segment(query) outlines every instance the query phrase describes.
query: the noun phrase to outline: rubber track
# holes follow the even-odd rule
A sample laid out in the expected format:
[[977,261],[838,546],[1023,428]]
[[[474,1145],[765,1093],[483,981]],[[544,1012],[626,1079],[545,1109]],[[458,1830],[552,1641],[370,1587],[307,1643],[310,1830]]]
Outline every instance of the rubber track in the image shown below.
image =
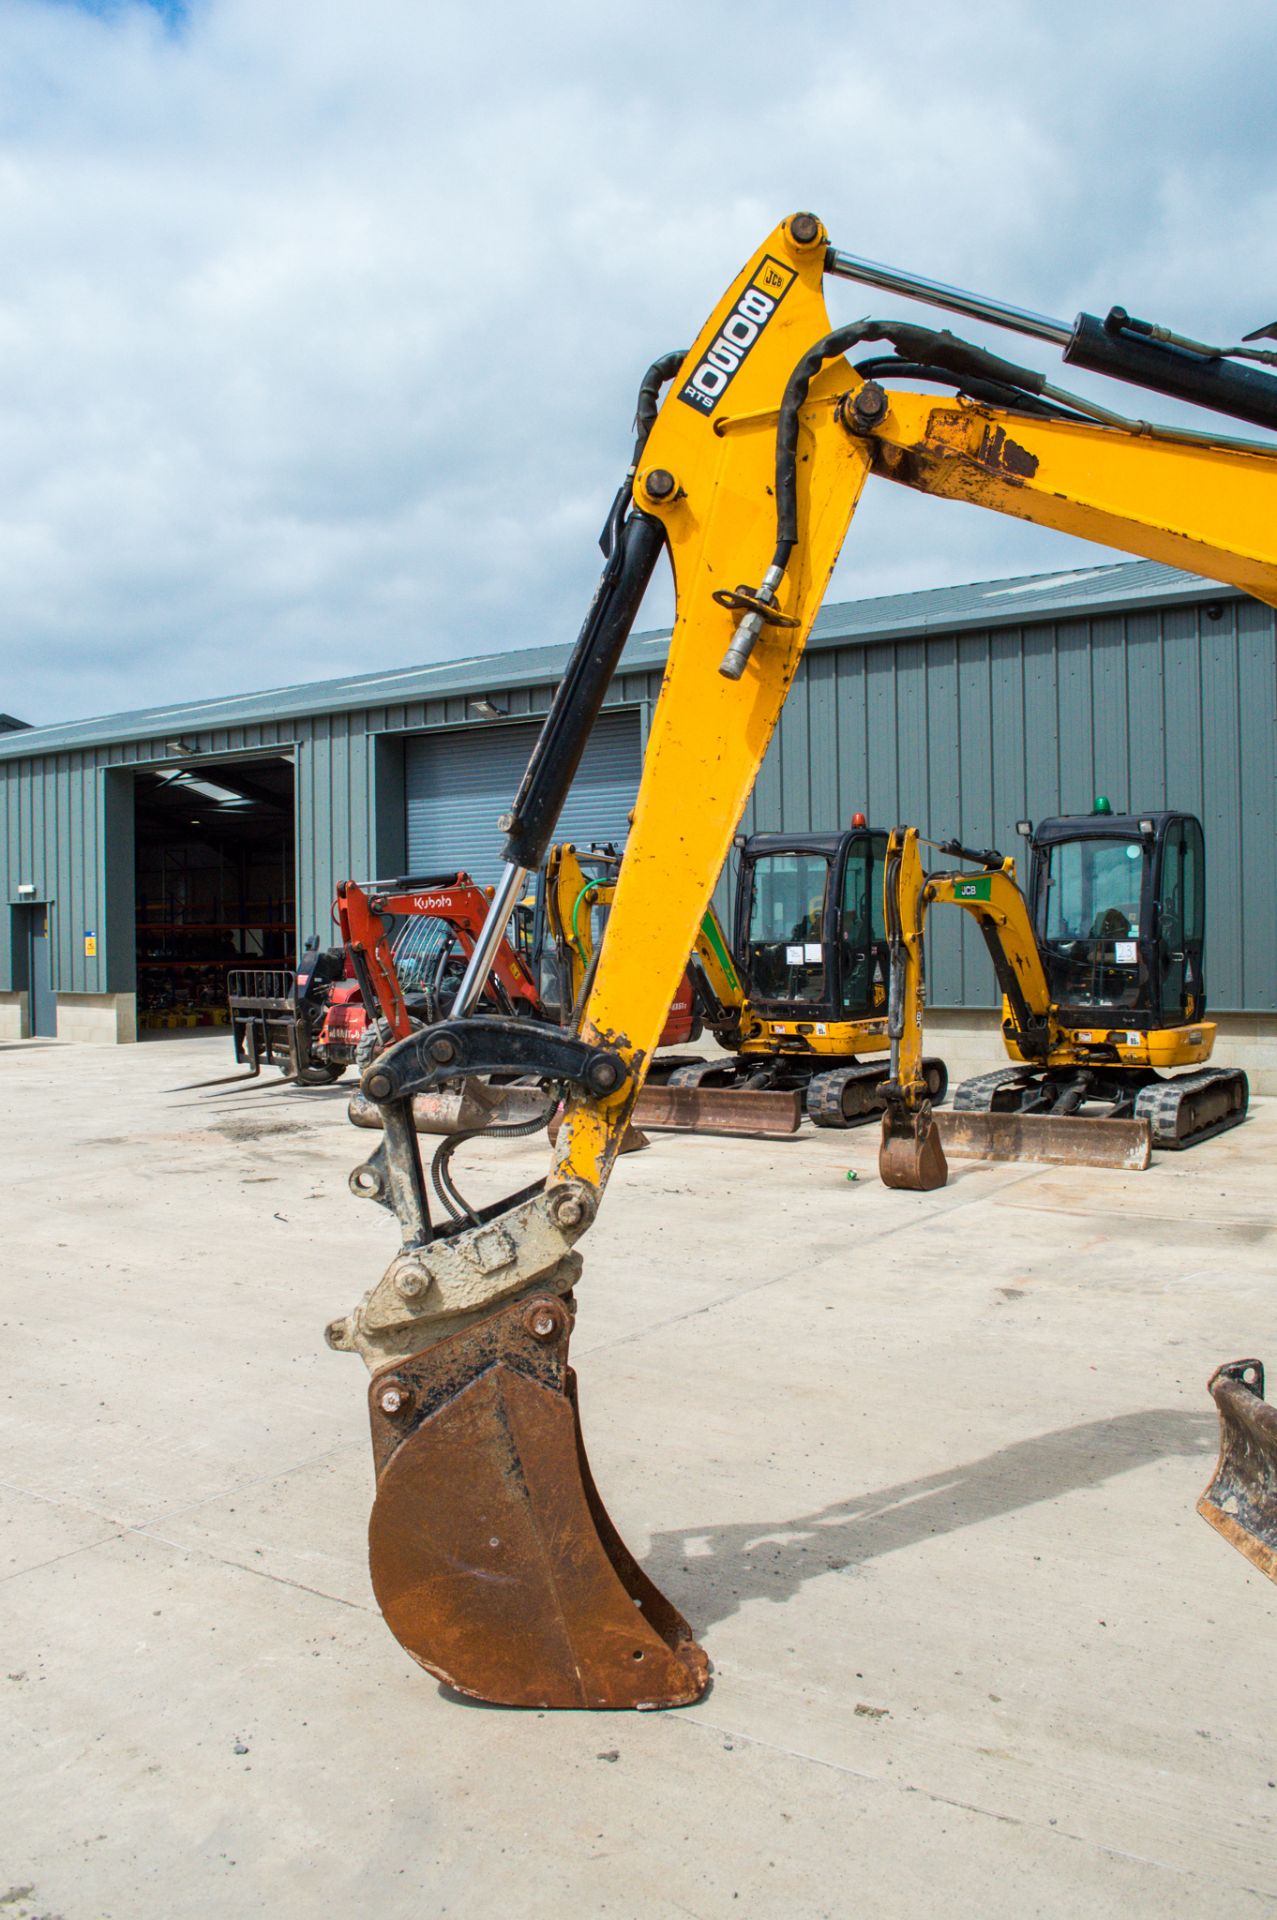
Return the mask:
[[[696,1088],[708,1082],[711,1088],[716,1084],[728,1087],[735,1086],[734,1071],[730,1063],[710,1061],[678,1068],[668,1076],[664,1084],[671,1088]],[[716,1080],[713,1076],[723,1076]]]
[[[815,1075],[808,1084],[805,1095],[806,1113],[815,1125],[823,1128],[846,1129],[874,1118],[881,1110],[882,1102],[874,1097],[877,1087],[888,1077],[889,1069],[885,1062],[851,1066]],[[848,1118],[843,1112],[844,1091],[854,1085],[858,1094],[867,1096],[857,1112]]]
[[[1187,1148],[1240,1124],[1246,1116],[1249,1094],[1247,1076],[1239,1070],[1207,1069],[1197,1073],[1181,1075],[1142,1089],[1135,1102],[1135,1117],[1149,1120],[1152,1146],[1156,1149],[1175,1151]],[[1233,1108],[1221,1117],[1194,1127],[1191,1118],[1195,1094],[1221,1082],[1235,1082],[1235,1096]],[[1190,1124],[1182,1129],[1180,1122],[1186,1108]]]
[[[873,1121],[882,1111],[884,1105],[877,1091],[890,1075],[889,1063],[882,1061],[833,1070],[814,1076],[808,1085],[805,1096],[806,1112],[814,1125],[825,1128],[846,1129]],[[933,1096],[937,1105],[947,1093],[947,1071],[942,1060],[926,1057],[922,1064],[930,1080],[938,1081],[938,1092]],[[845,1116],[843,1102],[845,1089],[853,1084],[868,1097],[853,1115]]]
[[1022,1067],[1007,1067],[962,1082],[954,1092],[953,1109],[957,1111],[992,1112],[994,1095],[1002,1088],[1027,1081],[1033,1069]]

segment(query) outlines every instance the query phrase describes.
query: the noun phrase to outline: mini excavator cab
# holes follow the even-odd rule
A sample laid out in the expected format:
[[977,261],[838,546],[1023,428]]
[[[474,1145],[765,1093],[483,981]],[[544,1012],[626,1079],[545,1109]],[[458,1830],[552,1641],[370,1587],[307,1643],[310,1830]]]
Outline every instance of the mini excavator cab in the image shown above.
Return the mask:
[[[593,844],[586,850],[566,841],[550,847],[544,868],[537,877],[525,957],[538,986],[542,1007],[547,1016],[573,1026],[592,983],[623,857],[613,844]],[[700,1038],[702,1022],[692,981],[685,972],[656,1045],[663,1048],[689,1044]]]
[[799,1022],[818,1034],[835,1024],[884,1014],[887,996],[887,945],[882,913],[882,870],[888,836],[861,826],[842,833],[759,834],[744,843],[737,901],[736,955],[750,1011],[766,1026],[773,1021]]
[[1115,1016],[1134,1029],[1172,1028],[1201,1021],[1206,1010],[1204,963],[1205,861],[1202,827],[1191,814],[1164,812],[1135,816],[1114,814],[1104,801],[1091,816],[1050,819],[1041,823],[1032,837],[1030,892],[1035,935],[1062,1026],[1092,1026],[1098,1013]]
[[551,1017],[570,1025],[590,963],[601,942],[622,856],[613,844],[591,844],[588,850],[567,842],[550,847],[544,868],[536,875],[529,953],[543,1006]]

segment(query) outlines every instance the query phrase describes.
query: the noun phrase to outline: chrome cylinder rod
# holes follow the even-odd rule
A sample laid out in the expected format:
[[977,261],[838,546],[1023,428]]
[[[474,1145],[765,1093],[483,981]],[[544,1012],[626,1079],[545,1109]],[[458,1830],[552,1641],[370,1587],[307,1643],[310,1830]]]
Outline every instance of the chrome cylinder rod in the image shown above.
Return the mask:
[[517,865],[507,864],[503,867],[501,880],[496,888],[480,934],[473,948],[449,1016],[460,1019],[470,1013],[480,998],[492,968],[495,956],[527,877],[527,869]]
[[833,249],[826,255],[825,270],[832,275],[856,281],[980,321],[1066,347],[1073,336],[1073,328],[1064,322]]

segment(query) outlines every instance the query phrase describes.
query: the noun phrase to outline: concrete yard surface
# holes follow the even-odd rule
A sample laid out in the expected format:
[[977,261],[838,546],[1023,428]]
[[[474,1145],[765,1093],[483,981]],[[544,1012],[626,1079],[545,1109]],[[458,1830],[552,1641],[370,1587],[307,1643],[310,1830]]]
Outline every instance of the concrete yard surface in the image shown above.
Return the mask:
[[[7,1920],[205,1920],[519,1915],[702,1916],[1249,1916],[1277,1912],[1277,1590],[1193,1513],[1214,1461],[1218,1425],[1204,1383],[1216,1363],[1256,1352],[1277,1364],[1273,1205],[1277,1102],[1259,1103],[1245,1128],[1137,1174],[958,1162],[939,1194],[892,1194],[877,1184],[875,1128],[764,1143],[666,1135],[621,1162],[585,1255],[573,1352],[594,1473],[625,1539],[693,1625],[715,1664],[712,1691],[694,1708],[645,1715],[520,1713],[458,1702],[406,1657],[373,1606],[364,1549],[372,1482],[361,1363],[325,1349],[321,1330],[376,1281],[395,1248],[394,1221],[345,1185],[372,1140],[345,1122],[346,1087],[173,1090],[231,1067],[226,1038],[190,1035],[120,1051],[33,1043],[0,1049],[7,1206],[0,1302],[0,1914]],[[539,1140],[464,1146],[454,1163],[462,1188],[484,1202],[535,1179],[546,1148]]]

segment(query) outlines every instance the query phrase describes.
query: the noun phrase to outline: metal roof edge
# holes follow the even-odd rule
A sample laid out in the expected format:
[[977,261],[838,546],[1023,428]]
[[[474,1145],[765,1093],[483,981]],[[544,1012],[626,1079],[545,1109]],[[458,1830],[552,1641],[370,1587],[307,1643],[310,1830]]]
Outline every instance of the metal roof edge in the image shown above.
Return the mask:
[[[1184,573],[1169,582],[1149,582],[1145,586],[1109,595],[1100,594],[1093,602],[1059,602],[1047,604],[1027,598],[1017,606],[993,608],[986,605],[959,612],[907,615],[871,626],[848,631],[834,628],[813,631],[805,649],[860,645],[947,632],[999,629],[1033,625],[1053,625],[1078,620],[1088,620],[1168,605],[1252,598],[1243,589]],[[868,603],[839,603],[850,607]]]
[[[434,698],[469,696],[514,687],[554,684],[561,678],[572,648],[540,646],[222,697],[0,733],[0,760],[33,759],[108,745],[156,742],[156,759],[165,759],[167,742],[185,734],[294,721],[370,707],[394,708]],[[1048,574],[1021,576],[826,605],[807,643],[807,651],[948,633],[1019,627],[1117,615],[1168,604],[1248,598],[1244,590],[1170,568],[1158,568],[1163,578],[1147,578],[1150,561],[1129,561]],[[671,633],[667,628],[632,635],[625,645],[618,673],[663,669]],[[1098,582],[1094,600],[1051,600],[1052,591],[1071,576]],[[1024,592],[1019,603],[993,606],[987,600],[955,608],[954,599],[982,587],[999,597]],[[1107,572],[1114,590],[1106,592],[1098,581]],[[903,603],[921,601],[924,605],[908,612]]]

